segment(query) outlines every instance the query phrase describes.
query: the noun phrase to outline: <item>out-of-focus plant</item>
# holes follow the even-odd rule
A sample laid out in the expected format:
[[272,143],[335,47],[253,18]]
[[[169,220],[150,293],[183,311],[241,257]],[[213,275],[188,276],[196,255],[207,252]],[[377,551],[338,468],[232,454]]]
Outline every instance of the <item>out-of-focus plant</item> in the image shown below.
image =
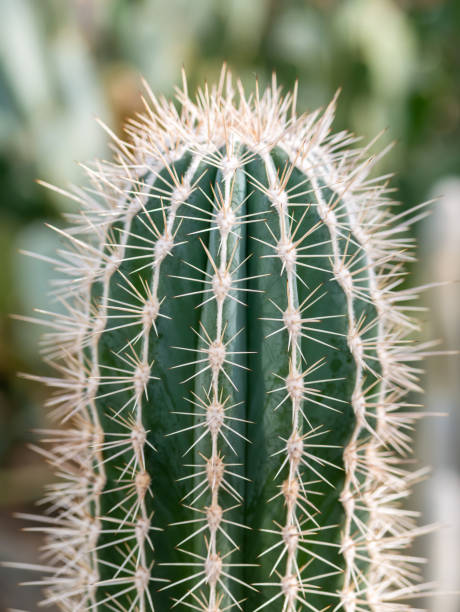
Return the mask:
[[[436,419],[429,425],[424,422],[421,430],[420,447],[424,460],[439,467],[427,483],[423,503],[426,508],[428,520],[441,522],[443,527],[432,536],[427,552],[430,563],[430,577],[450,596],[435,596],[430,607],[432,611],[454,612],[458,611],[460,564],[459,550],[460,536],[460,525],[458,518],[460,503],[460,453],[458,443],[458,433],[460,429],[460,413],[459,409],[460,381],[458,374],[460,366],[460,357],[456,355],[444,363],[434,359],[428,361],[427,392],[426,404],[428,410],[444,411],[448,418]],[[426,324],[428,336],[445,339],[446,348],[456,352],[460,346],[460,318],[459,314],[460,294],[460,178],[452,176],[443,178],[434,185],[432,193],[438,200],[431,216],[424,223],[421,244],[421,260],[427,264],[418,270],[420,282],[429,282],[433,277],[444,283],[434,292],[427,293],[425,300],[431,314]]]

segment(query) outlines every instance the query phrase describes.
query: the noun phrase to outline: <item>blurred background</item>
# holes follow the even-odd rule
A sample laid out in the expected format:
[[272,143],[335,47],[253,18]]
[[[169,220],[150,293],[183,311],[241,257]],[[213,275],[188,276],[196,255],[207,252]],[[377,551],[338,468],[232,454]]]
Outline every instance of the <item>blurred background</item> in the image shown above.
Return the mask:
[[[45,464],[27,446],[34,441],[33,429],[47,424],[42,406],[46,391],[39,385],[17,378],[17,371],[44,373],[38,354],[39,330],[9,318],[9,313],[32,314],[34,308],[53,308],[47,296],[47,284],[53,273],[47,265],[20,255],[20,249],[52,254],[58,242],[44,222],[58,223],[61,212],[71,209],[71,203],[36,184],[36,178],[61,186],[85,181],[77,162],[107,156],[106,136],[93,119],[98,116],[119,134],[126,118],[140,108],[141,74],[156,93],[171,94],[179,80],[181,66],[185,65],[192,88],[206,78],[212,82],[225,59],[250,89],[256,74],[264,85],[275,69],[280,83],[287,89],[299,78],[299,111],[325,105],[341,86],[335,130],[347,128],[369,140],[382,130],[381,146],[395,140],[396,144],[380,165],[379,172],[395,171],[396,197],[405,208],[437,196],[431,215],[413,228],[420,244],[412,283],[451,280],[456,282],[425,292],[423,300],[432,312],[422,316],[423,337],[442,339],[442,349],[460,349],[460,1],[432,0],[0,0],[0,559],[35,562],[40,542],[36,535],[21,533],[22,522],[12,517],[13,512],[34,512],[42,490],[51,477]],[[439,580],[441,590],[460,589],[460,360],[455,357],[436,357],[426,361],[426,410],[450,413],[448,418],[429,418],[418,427],[417,451],[423,462],[434,465],[433,476],[417,490],[411,504],[423,510],[423,522],[441,522],[442,530],[420,542],[416,551],[430,558],[425,578]],[[19,588],[15,584],[25,576],[13,570],[0,568],[0,612],[9,608],[33,611],[40,596],[33,587]],[[459,595],[434,597],[422,606],[434,612],[460,611]]]

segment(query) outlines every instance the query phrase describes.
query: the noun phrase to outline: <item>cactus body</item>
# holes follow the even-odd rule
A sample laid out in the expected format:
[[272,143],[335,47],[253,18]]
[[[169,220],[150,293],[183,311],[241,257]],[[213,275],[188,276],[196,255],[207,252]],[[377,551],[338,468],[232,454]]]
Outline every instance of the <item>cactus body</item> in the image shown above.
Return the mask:
[[404,406],[406,393],[417,388],[417,370],[410,363],[422,356],[405,339],[416,327],[403,306],[414,292],[398,291],[411,244],[404,236],[410,217],[390,214],[385,182],[367,178],[375,160],[347,134],[330,135],[333,103],[321,114],[296,116],[295,95],[281,96],[275,82],[263,95],[246,98],[239,84],[239,102],[225,71],[217,87],[200,91],[194,103],[180,90],[181,111],[152,95],[145,114],[129,124],[126,144],[114,137],[117,151],[114,163],[99,163],[87,169],[95,188],[73,194],[84,208],[69,232],[62,232],[69,244],[62,252],[61,269],[71,276],[55,289],[66,308],[45,339],[47,357],[63,376],[45,380],[58,391],[50,401],[55,416],[69,427],[46,435],[55,445],[45,452],[63,478],[49,493],[55,513],[48,523],[50,570],[45,603],[58,603],[65,610],[166,610],[175,605],[208,612],[236,609],[292,612],[302,610],[411,610],[405,599],[415,591],[417,560],[403,552],[418,532],[411,514],[398,506],[419,473],[407,473],[402,458],[411,450],[407,429],[419,415]]

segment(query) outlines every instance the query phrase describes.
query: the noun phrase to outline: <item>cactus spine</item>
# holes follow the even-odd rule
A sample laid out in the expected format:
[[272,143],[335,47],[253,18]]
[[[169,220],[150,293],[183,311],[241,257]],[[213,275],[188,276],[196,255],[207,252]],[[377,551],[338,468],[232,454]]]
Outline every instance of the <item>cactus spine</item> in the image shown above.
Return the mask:
[[392,214],[386,181],[368,178],[376,160],[347,133],[330,134],[335,101],[323,112],[297,116],[295,92],[282,97],[275,80],[269,90],[246,97],[240,82],[235,92],[230,75],[224,69],[218,84],[189,98],[185,81],[177,96],[182,110],[150,93],[145,113],[128,123],[126,143],[112,134],[116,159],[86,168],[93,187],[68,193],[83,209],[72,217],[72,230],[60,231],[67,243],[56,266],[70,278],[59,282],[55,290],[66,312],[52,315],[51,330],[44,338],[45,354],[61,376],[44,380],[57,391],[49,401],[54,417],[67,427],[45,432],[46,456],[62,478],[46,496],[54,512],[45,519],[47,570],[45,604],[57,604],[64,610],[165,610],[177,605],[207,612],[235,609],[295,612],[302,610],[411,610],[410,597],[425,590],[418,582],[418,560],[404,551],[422,530],[400,504],[425,471],[408,472],[404,463],[412,445],[408,430],[421,415],[407,403],[407,392],[418,389],[416,365],[426,348],[407,343],[417,326],[409,314],[416,291],[398,289],[413,245],[403,232],[423,212]]

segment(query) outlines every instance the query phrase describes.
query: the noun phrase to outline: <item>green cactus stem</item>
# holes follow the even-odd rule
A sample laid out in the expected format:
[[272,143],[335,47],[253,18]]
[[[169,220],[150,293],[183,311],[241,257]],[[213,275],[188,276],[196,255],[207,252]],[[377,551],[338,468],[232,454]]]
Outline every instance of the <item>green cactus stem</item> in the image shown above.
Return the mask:
[[58,230],[66,243],[55,266],[67,276],[54,289],[66,313],[51,315],[51,330],[44,338],[45,356],[59,374],[44,381],[56,391],[48,403],[61,428],[44,433],[45,454],[61,478],[46,494],[53,510],[42,529],[48,534],[44,604],[56,604],[63,610],[157,611],[179,608],[210,612],[233,610],[283,612],[342,610],[346,612],[411,610],[410,597],[427,589],[419,585],[418,560],[405,550],[422,530],[401,503],[424,471],[408,472],[405,459],[411,451],[410,427],[421,415],[407,403],[407,392],[418,391],[418,364],[427,348],[407,343],[417,326],[409,310],[417,292],[400,288],[413,245],[404,232],[423,212],[393,214],[386,180],[370,177],[379,155],[373,157],[347,133],[331,134],[335,100],[322,112],[297,115],[295,92],[282,96],[275,80],[262,95],[257,89],[248,97],[224,69],[216,87],[200,89],[194,101],[188,97],[186,83],[176,96],[182,110],[148,92],[145,112],[128,123],[125,143],[111,133],[116,151],[114,160],[87,167],[93,187],[68,193],[81,207],[68,231]]

